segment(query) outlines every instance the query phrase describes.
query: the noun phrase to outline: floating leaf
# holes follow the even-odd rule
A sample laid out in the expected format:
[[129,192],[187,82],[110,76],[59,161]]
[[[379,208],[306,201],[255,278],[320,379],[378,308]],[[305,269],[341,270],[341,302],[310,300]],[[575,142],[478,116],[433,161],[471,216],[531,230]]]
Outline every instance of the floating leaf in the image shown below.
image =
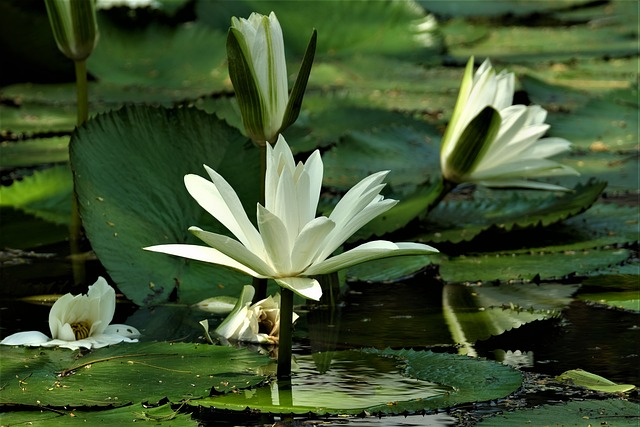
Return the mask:
[[525,425],[533,423],[540,425],[557,425],[581,427],[587,425],[609,425],[619,427],[637,427],[639,420],[640,404],[623,400],[610,399],[606,400],[584,401],[574,401],[564,404],[546,405],[533,409],[518,410],[486,418],[479,424],[483,427],[501,427],[507,425]]
[[505,254],[493,253],[489,254],[461,256],[450,259],[435,255],[431,257],[432,261],[440,266],[440,273],[444,281],[451,283],[498,281],[527,280],[538,278],[545,280],[552,280],[574,275],[586,275],[615,264],[621,263],[629,258],[630,252],[625,249],[602,249],[600,250],[577,252],[571,251],[556,253],[511,254]]
[[154,404],[165,398],[175,402],[208,396],[212,393],[222,393],[254,386],[264,381],[264,377],[257,375],[258,368],[269,363],[268,358],[249,351],[226,347],[194,344],[161,342],[157,343],[129,343],[98,349],[79,358],[78,353],[63,349],[24,348],[0,346],[3,364],[2,369],[6,383],[0,393],[0,404],[58,407],[107,406],[121,406],[136,402],[148,402]]
[[427,256],[407,256],[403,257],[388,258],[359,264],[348,269],[347,273],[348,279],[353,280],[372,282],[391,282],[407,278],[430,264],[430,258]]
[[62,427],[80,425],[97,425],[111,427],[119,427],[127,425],[137,425],[144,421],[153,422],[155,426],[190,427],[198,427],[198,421],[192,419],[191,413],[180,413],[172,408],[172,404],[167,404],[156,407],[149,407],[139,403],[114,409],[97,411],[95,410],[89,411],[74,409],[66,409],[10,412],[2,414],[2,421],[8,425],[26,425],[38,427]]
[[71,216],[71,207],[73,187],[69,166],[65,164],[38,171],[20,181],[16,181],[10,187],[0,187],[0,206],[10,206],[57,224],[68,224]]
[[[462,403],[496,399],[514,392],[521,384],[521,374],[509,367],[496,363],[456,355],[432,353],[428,351],[396,350],[382,350],[335,352],[331,354],[331,364],[326,372],[320,373],[316,371],[305,362],[301,362],[301,373],[293,375],[291,390],[284,390],[277,382],[249,392],[228,394],[189,402],[189,404],[215,407],[221,409],[243,410],[248,407],[255,411],[276,413],[357,414],[364,412],[376,414],[403,414],[448,407]],[[336,383],[349,382],[350,387],[335,387]],[[325,385],[329,382],[335,386],[329,388]]]
[[565,193],[559,196],[551,195],[543,199],[537,198],[527,198],[518,193],[509,198],[495,200],[490,198],[486,198],[474,201],[456,200],[440,203],[428,216],[428,228],[433,231],[422,236],[422,240],[435,243],[440,242],[448,242],[457,243],[471,240],[484,231],[494,228],[506,231],[542,226],[546,227],[550,225],[567,219],[587,210],[597,199],[606,186],[605,182],[590,181],[589,183],[576,186],[573,192]]
[[[224,30],[228,27],[232,13],[247,18],[250,12],[256,12],[267,15],[274,10],[281,24],[287,49],[302,57],[312,29],[317,29],[319,35],[316,57],[326,56],[339,57],[351,55],[355,52],[383,54],[396,57],[429,58],[440,46],[434,32],[437,24],[434,19],[427,18],[425,12],[412,2],[380,2],[376,1],[336,2],[328,9],[323,2],[305,2],[304,8],[295,2],[266,2],[259,0],[245,0],[233,7],[217,2],[197,2],[196,13],[200,21]],[[358,25],[354,25],[353,16],[358,16]]]
[[186,230],[195,224],[214,233],[227,231],[193,200],[184,187],[183,178],[188,173],[204,175],[203,163],[215,169],[235,188],[249,213],[255,212],[255,204],[258,199],[259,181],[258,151],[238,132],[215,117],[195,109],[172,109],[141,107],[128,107],[118,111],[101,115],[79,128],[71,140],[71,157],[83,223],[94,251],[122,292],[137,304],[155,304],[166,301],[175,289],[179,303],[191,304],[216,295],[236,295],[249,279],[242,274],[211,265],[141,250],[146,246],[169,243],[201,243]]
[[214,30],[196,23],[183,24],[174,28],[152,23],[145,28],[116,26],[104,19],[99,19],[101,37],[100,42],[87,62],[88,70],[102,82],[127,86],[170,89],[181,94],[185,98],[195,97],[225,89],[229,91],[228,74],[225,64],[226,53],[225,46],[226,32]]
[[433,141],[437,136],[431,127],[423,123],[417,123],[414,128],[400,127],[392,127],[374,130],[367,132],[353,131],[343,137],[340,143],[324,154],[323,159],[325,166],[325,183],[330,186],[344,189],[350,187],[370,174],[382,170],[391,170],[385,181],[393,188],[399,190],[404,186],[408,186],[413,189],[419,184],[439,177],[439,147]]
[[69,137],[51,137],[53,138],[30,139],[30,140],[15,142],[6,142],[0,145],[0,169],[30,166],[46,163],[53,163],[68,162],[68,147]]
[[601,376],[579,369],[575,369],[564,372],[557,377],[556,378],[557,380],[567,382],[573,385],[584,387],[592,390],[610,393],[621,393],[630,391],[636,388],[636,386],[628,384],[617,384]]

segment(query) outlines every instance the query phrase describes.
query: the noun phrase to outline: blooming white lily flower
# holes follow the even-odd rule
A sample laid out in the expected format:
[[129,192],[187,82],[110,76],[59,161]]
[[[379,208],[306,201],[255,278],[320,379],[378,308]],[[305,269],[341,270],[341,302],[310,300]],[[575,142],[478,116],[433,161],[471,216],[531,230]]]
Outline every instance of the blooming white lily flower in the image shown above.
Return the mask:
[[[280,327],[280,295],[270,296],[252,305],[251,302],[253,298],[255,291],[254,287],[248,285],[243,288],[242,293],[234,309],[222,323],[216,328],[215,333],[229,340],[262,344],[278,344]],[[299,316],[293,312],[292,323],[296,321]]]
[[90,286],[86,295],[73,295],[69,293],[62,296],[55,302],[50,311],[49,318],[49,323],[52,339],[38,331],[21,332],[13,334],[0,341],[0,344],[13,345],[52,347],[56,346],[76,350],[80,348],[98,348],[122,342],[136,342],[140,334],[136,328],[121,324],[110,324],[114,314],[116,305],[115,290],[100,276],[95,283]]
[[395,205],[397,200],[385,199],[379,193],[385,185],[381,183],[389,171],[378,172],[362,180],[346,193],[329,216],[316,217],[323,176],[323,164],[318,150],[311,154],[305,163],[296,163],[284,137],[280,136],[275,146],[267,145],[267,162],[265,180],[265,206],[257,204],[257,217],[258,229],[251,223],[237,195],[229,184],[217,173],[205,165],[211,181],[196,175],[185,175],[185,185],[193,198],[236,236],[238,240],[191,226],[189,230],[210,246],[172,244],[152,246],[144,249],[226,266],[257,278],[272,278],[281,286],[309,299],[319,300],[322,294],[320,283],[311,276],[331,273],[365,261],[401,255],[423,255],[439,251],[427,245],[414,243],[395,243],[380,240],[368,242],[333,257],[328,257],[366,223]]
[[273,142],[279,134],[296,120],[300,110],[302,99],[308,80],[315,52],[316,34],[314,30],[290,97],[288,90],[288,79],[282,30],[275,14],[271,12],[268,16],[253,12],[248,19],[232,17],[227,43],[227,48],[230,78],[233,84],[247,134],[259,145],[264,145],[267,141]]
[[453,115],[443,138],[441,149],[441,165],[443,178],[454,183],[467,182],[496,187],[520,187],[550,190],[567,190],[563,187],[524,179],[548,176],[579,175],[574,169],[546,158],[570,149],[570,141],[555,137],[541,138],[550,126],[545,121],[547,112],[539,106],[512,105],[514,92],[514,74],[503,71],[496,75],[488,58],[473,75],[473,56],[468,62]]

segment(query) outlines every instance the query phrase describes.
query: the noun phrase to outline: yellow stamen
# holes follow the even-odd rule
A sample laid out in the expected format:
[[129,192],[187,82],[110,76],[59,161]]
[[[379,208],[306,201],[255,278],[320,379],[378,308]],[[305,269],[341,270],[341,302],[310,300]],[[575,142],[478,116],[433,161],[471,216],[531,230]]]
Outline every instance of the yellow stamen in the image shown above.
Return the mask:
[[74,333],[76,340],[80,340],[88,337],[90,333],[91,326],[90,326],[89,322],[84,321],[80,321],[80,322],[73,323],[70,325]]

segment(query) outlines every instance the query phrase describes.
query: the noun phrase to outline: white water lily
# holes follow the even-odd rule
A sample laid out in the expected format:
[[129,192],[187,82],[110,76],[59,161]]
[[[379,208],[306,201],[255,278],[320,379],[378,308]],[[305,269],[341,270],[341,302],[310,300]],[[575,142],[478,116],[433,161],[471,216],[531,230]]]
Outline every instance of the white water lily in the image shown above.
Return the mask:
[[[234,309],[220,325],[215,330],[216,334],[229,340],[262,344],[278,344],[280,327],[280,295],[270,296],[252,305],[251,302],[254,296],[255,290],[253,286],[244,286],[242,293]],[[292,323],[297,320],[298,315],[293,312]]]
[[467,65],[455,108],[442,142],[441,151],[441,166],[444,179],[457,184],[466,182],[495,187],[520,187],[550,190],[567,190],[563,187],[526,179],[548,176],[579,175],[574,169],[547,158],[570,149],[570,141],[555,137],[541,138],[550,127],[545,122],[547,112],[539,106],[512,105],[514,92],[514,75],[503,70],[497,75],[488,58],[473,75],[473,57]]
[[379,193],[385,185],[381,183],[389,171],[378,172],[362,180],[346,193],[329,216],[316,217],[323,176],[323,164],[318,150],[311,154],[305,163],[295,163],[292,153],[284,138],[280,136],[275,146],[267,145],[265,185],[265,206],[257,204],[257,217],[258,229],[251,223],[237,195],[229,184],[217,173],[205,165],[211,181],[196,175],[185,175],[185,185],[193,198],[232,233],[238,240],[192,226],[188,230],[210,246],[174,244],[152,246],[144,249],[226,266],[257,278],[272,278],[281,286],[309,299],[319,300],[322,294],[319,282],[312,276],[330,273],[367,261],[394,256],[431,254],[438,251],[428,245],[413,243],[395,243],[380,240],[368,242],[335,256],[329,256],[361,227],[396,204],[397,200],[385,199]]
[[275,141],[279,133],[293,123],[297,119],[308,80],[315,52],[316,34],[314,30],[290,97],[288,89],[288,78],[282,30],[276,15],[272,12],[267,16],[253,12],[248,19],[232,17],[231,26],[227,41],[227,49],[230,77],[233,84],[246,132],[259,145]]
[[38,331],[18,332],[3,339],[0,344],[9,345],[38,346],[47,347],[61,347],[76,350],[80,348],[98,348],[122,342],[136,342],[140,334],[136,328],[121,324],[110,324],[114,314],[116,305],[115,290],[100,276],[95,283],[90,286],[86,295],[73,295],[69,293],[62,296],[55,302],[50,311],[49,318],[49,326],[52,338]]

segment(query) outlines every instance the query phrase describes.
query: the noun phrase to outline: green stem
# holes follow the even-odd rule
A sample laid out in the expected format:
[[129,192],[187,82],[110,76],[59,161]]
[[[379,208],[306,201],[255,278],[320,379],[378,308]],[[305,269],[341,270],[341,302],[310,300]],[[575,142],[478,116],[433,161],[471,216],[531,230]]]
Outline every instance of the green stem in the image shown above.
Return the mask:
[[[72,197],[72,205],[70,225],[70,245],[73,280],[75,285],[82,284],[85,280],[85,268],[84,259],[80,256],[81,250],[81,243],[83,235],[81,218],[80,217],[77,196],[74,190]],[[77,126],[82,125],[88,118],[88,93],[86,63],[85,59],[78,61],[74,61],[76,78],[77,106]]]
[[434,192],[437,191],[433,198],[429,203],[426,208],[426,212],[427,214],[433,210],[444,198],[447,194],[451,192],[457,185],[457,184],[447,180],[445,178],[441,178],[439,182],[438,186]]
[[77,102],[77,126],[79,126],[85,122],[88,118],[88,86],[87,81],[86,60],[80,60],[78,61],[74,61],[76,78]]
[[282,288],[281,291],[280,318],[279,346],[278,351],[278,359],[277,376],[278,380],[289,380],[291,376],[292,342],[292,327],[293,305],[293,293],[290,289]]

